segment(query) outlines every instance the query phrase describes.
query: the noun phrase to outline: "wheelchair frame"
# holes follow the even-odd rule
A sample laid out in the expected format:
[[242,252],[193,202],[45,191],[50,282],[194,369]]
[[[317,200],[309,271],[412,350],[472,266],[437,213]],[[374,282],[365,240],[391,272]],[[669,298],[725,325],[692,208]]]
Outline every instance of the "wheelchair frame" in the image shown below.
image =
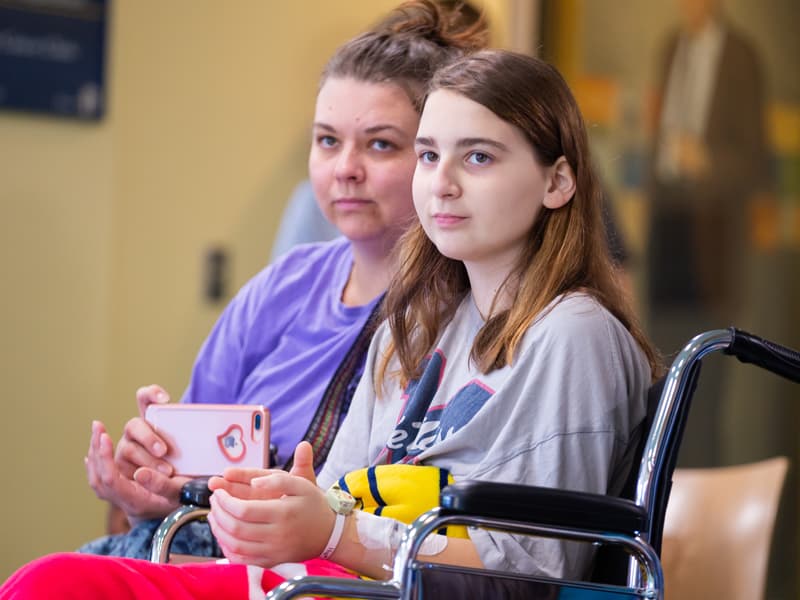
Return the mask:
[[[267,594],[267,600],[282,600],[308,594],[409,600],[421,597],[416,588],[424,571],[438,566],[416,560],[424,537],[446,524],[460,524],[624,547],[630,555],[626,585],[619,585],[572,582],[542,577],[521,576],[524,581],[540,582],[558,589],[570,588],[595,591],[603,598],[640,598],[664,600],[664,584],[659,555],[663,523],[678,451],[702,359],[710,353],[720,351],[800,383],[800,353],[735,328],[707,331],[696,336],[681,350],[670,367],[646,441],[640,463],[634,500],[538,487],[488,482],[461,482],[444,488],[440,498],[441,506],[423,514],[406,529],[394,561],[391,580],[382,582],[305,576],[289,580]],[[512,494],[513,502],[503,504],[501,514],[497,514],[496,503],[503,502],[504,494]],[[454,569],[468,574],[472,569]]]

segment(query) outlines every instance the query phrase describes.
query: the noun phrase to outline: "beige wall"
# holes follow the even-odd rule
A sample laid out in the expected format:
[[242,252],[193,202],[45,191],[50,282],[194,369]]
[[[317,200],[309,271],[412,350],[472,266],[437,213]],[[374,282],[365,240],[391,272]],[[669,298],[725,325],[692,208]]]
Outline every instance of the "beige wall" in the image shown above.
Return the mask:
[[5,481],[0,508],[0,528],[4,531],[0,554],[0,577],[5,577],[13,567],[43,551],[69,548],[82,536],[100,532],[100,507],[86,487],[82,461],[91,416],[110,414],[106,405],[109,361],[108,346],[111,270],[111,236],[113,212],[112,135],[109,125],[96,127],[40,118],[18,117],[0,114],[0,203],[2,230],[0,260],[3,283],[0,346],[3,415],[0,427],[0,462]]
[[[103,123],[91,125],[20,113],[0,112],[0,196],[3,282],[0,351],[3,411],[0,467],[6,477],[0,513],[0,581],[23,563],[46,552],[71,549],[103,532],[104,507],[87,487],[82,462],[93,417],[105,421],[115,439],[135,409],[133,392],[137,386],[158,381],[179,397],[188,377],[193,357],[222,307],[205,303],[201,296],[201,259],[210,244],[224,245],[232,253],[234,290],[266,263],[278,215],[294,184],[304,176],[307,134],[319,71],[334,48],[396,4],[396,0],[353,0],[290,2],[239,0],[234,4],[207,0],[116,0],[111,15],[109,66],[109,113]],[[492,0],[485,3],[496,29],[495,42],[506,43],[507,2]]]

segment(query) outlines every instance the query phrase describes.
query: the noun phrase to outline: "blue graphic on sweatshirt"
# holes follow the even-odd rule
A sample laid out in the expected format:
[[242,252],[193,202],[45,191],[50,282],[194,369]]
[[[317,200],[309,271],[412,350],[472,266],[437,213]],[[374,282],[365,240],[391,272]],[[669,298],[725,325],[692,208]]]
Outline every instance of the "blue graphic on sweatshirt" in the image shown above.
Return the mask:
[[457,391],[455,395],[443,404],[431,406],[432,401],[441,384],[447,359],[438,349],[423,364],[423,372],[419,378],[409,382],[402,397],[407,400],[400,418],[387,444],[387,463],[411,462],[421,453],[435,444],[456,433],[470,422],[491,397],[494,391],[478,380],[473,380]]

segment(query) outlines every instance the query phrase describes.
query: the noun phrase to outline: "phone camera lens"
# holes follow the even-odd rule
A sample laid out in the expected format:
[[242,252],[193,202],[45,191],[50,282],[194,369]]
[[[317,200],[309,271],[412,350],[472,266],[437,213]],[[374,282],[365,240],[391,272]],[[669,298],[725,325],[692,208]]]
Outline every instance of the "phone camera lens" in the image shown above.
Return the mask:
[[255,417],[254,426],[257,431],[261,429],[262,419],[261,414],[256,413]]

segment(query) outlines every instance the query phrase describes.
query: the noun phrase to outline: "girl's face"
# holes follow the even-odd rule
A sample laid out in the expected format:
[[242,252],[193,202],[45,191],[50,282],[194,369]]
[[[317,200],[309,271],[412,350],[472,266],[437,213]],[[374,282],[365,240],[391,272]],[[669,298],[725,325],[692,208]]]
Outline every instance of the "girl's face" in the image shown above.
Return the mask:
[[485,107],[453,91],[437,90],[428,97],[422,115],[415,146],[418,161],[413,182],[414,204],[421,223],[426,233],[442,254],[450,258],[463,261],[469,273],[475,267],[492,271],[501,276],[512,269],[526,242],[526,238],[545,199],[551,179],[551,169],[538,164],[531,146],[520,130],[501,119]]
[[322,212],[345,236],[356,244],[377,244],[378,248],[388,251],[414,218],[411,185],[416,160],[413,145],[419,117],[406,93],[398,85],[368,83],[348,78],[329,78],[322,87],[317,98],[309,165],[311,184]]

